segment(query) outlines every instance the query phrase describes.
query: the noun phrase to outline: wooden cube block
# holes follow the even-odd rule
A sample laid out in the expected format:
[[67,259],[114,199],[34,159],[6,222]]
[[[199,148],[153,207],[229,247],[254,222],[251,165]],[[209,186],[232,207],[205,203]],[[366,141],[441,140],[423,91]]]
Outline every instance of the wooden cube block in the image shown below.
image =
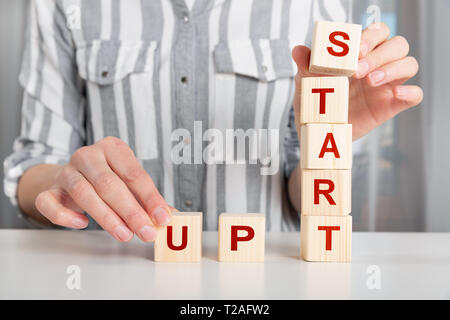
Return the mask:
[[222,262],[264,262],[265,240],[265,218],[264,214],[248,213],[240,214],[222,213],[219,217],[219,231],[218,254],[218,260]]
[[167,226],[158,228],[154,246],[154,253],[155,261],[162,262],[198,262],[201,260],[202,252],[202,212],[186,212],[184,213],[178,212],[172,214],[170,222]]
[[301,215],[301,227],[300,236],[301,234],[300,253],[303,260],[310,261],[337,262],[351,262],[351,246],[352,224],[352,216],[346,216],[341,217],[333,216],[309,216]]
[[309,123],[348,123],[348,117],[349,85],[349,81],[347,77],[309,77],[301,79],[301,97],[300,120],[300,124]]
[[317,170],[301,169],[301,215],[329,216],[344,216],[350,214],[351,210],[351,170]]
[[320,21],[315,24],[312,41],[311,55],[309,71],[313,73],[319,73],[323,74],[351,76],[357,69],[360,48],[361,32],[362,28],[361,25],[324,21]]
[[301,127],[300,139],[301,159],[301,168],[308,169],[351,169],[352,165],[352,124],[306,124]]

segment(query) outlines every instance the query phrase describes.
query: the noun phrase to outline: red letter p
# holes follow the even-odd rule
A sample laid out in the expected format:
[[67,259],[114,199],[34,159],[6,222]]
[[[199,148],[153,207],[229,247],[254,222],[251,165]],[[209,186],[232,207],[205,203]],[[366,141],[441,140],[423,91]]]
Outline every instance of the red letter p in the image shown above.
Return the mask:
[[[249,241],[253,239],[255,234],[255,233],[254,229],[249,226],[237,226],[233,225],[232,227],[231,225],[231,251],[237,251],[237,245],[238,241]],[[247,232],[247,235],[243,237],[238,237],[238,232],[239,230],[243,230]]]

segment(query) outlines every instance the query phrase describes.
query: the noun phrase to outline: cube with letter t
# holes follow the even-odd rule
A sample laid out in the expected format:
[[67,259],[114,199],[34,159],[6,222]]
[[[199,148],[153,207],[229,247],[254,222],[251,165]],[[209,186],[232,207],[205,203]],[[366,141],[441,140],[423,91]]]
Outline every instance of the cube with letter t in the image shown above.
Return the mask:
[[265,217],[263,214],[251,213],[236,214],[228,213],[222,213],[219,217],[219,235],[218,260],[222,262],[264,262],[265,231]]
[[311,216],[301,215],[301,231],[300,254],[303,259],[307,261],[336,262],[351,262],[352,216]]
[[309,71],[312,73],[319,73],[323,74],[351,76],[357,69],[359,53],[362,27],[361,25],[324,21],[318,21],[315,25],[312,42],[312,48]]
[[301,85],[300,124],[315,123],[339,123],[343,124],[348,123],[349,89],[349,81],[347,77],[307,77],[302,78]]

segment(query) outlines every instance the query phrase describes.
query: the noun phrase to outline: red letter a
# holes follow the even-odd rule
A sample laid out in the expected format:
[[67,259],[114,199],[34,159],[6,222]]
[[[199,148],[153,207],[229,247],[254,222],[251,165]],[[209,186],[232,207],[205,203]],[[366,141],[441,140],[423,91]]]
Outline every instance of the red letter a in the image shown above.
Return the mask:
[[[337,148],[336,143],[334,139],[333,133],[327,133],[326,137],[319,155],[319,158],[323,158],[325,153],[328,152],[333,152],[336,158],[340,158],[340,156]],[[331,147],[329,148],[327,147],[329,142],[331,143]]]

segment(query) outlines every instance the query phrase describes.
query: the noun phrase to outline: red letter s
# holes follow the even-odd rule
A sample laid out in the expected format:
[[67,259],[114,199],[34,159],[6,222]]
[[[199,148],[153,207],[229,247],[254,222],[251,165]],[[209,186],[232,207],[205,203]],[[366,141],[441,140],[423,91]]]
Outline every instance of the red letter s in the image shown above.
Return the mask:
[[344,40],[348,40],[350,39],[348,34],[344,32],[340,31],[336,31],[331,33],[329,37],[329,41],[333,44],[342,48],[343,49],[341,52],[337,52],[331,47],[327,47],[328,52],[333,56],[342,57],[348,54],[349,50],[349,48],[347,44],[343,42],[336,39],[337,36],[341,36]]

